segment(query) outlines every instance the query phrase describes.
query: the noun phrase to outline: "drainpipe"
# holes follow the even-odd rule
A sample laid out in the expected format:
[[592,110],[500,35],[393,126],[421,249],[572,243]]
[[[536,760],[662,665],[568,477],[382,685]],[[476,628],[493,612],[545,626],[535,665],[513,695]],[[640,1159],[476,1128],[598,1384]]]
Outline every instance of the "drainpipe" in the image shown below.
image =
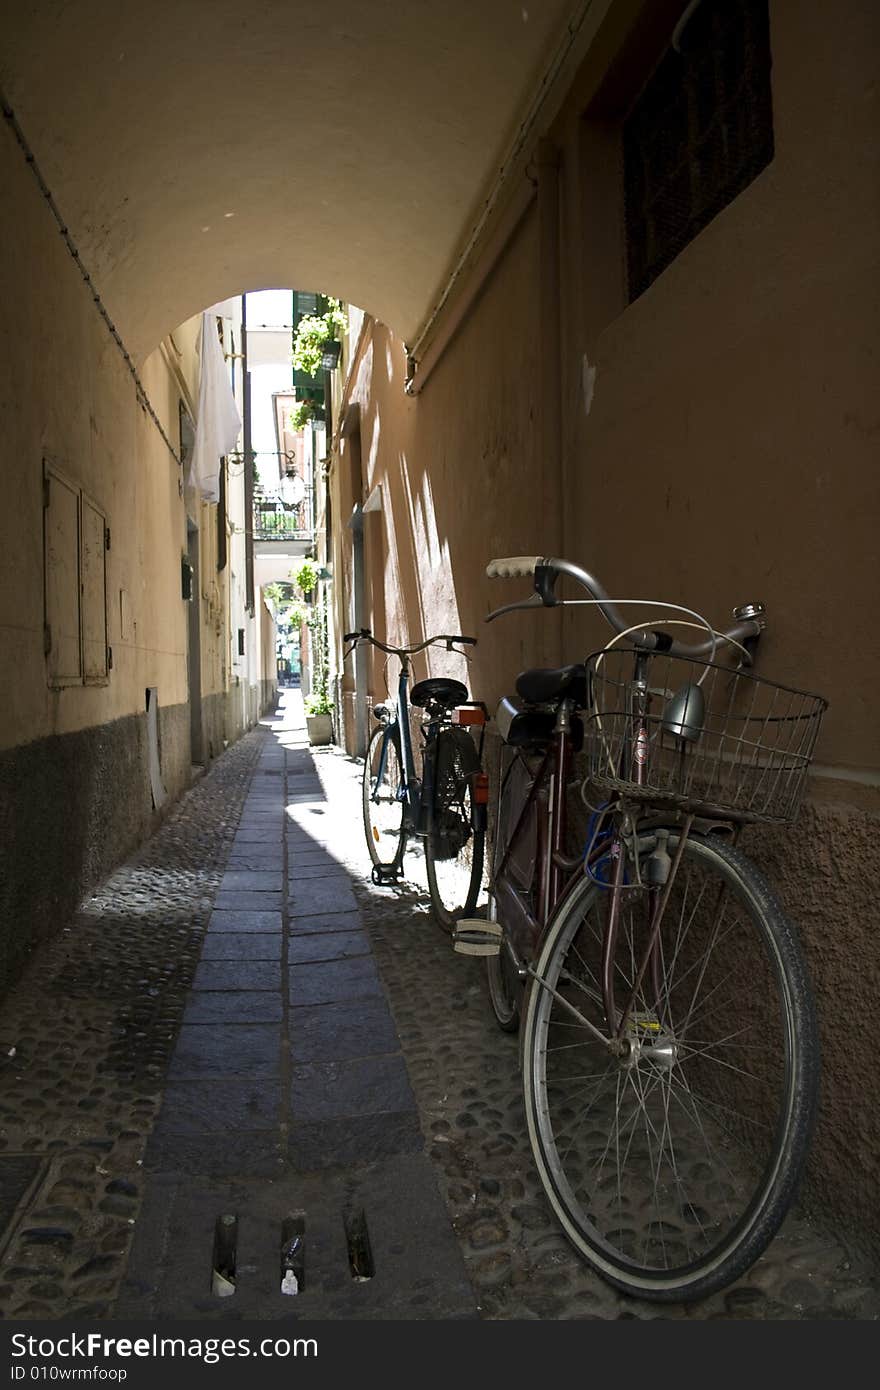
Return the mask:
[[244,491],[246,564],[246,609],[253,618],[255,611],[253,505],[254,499],[254,461],[251,434],[251,384],[248,366],[247,322],[246,295],[241,296],[242,313],[242,365],[243,413]]
[[[564,498],[562,482],[563,453],[562,442],[561,278],[560,257],[560,151],[549,138],[541,138],[536,151],[538,221],[539,227],[540,367],[539,423],[541,459],[547,513],[551,519],[551,530],[543,542],[562,554]],[[557,636],[561,643],[561,620]]]
[[559,151],[548,139],[539,142],[536,161],[538,181],[540,333],[541,374],[540,379],[540,418],[542,461],[554,488],[557,526],[559,522],[559,480],[561,461],[561,366],[559,167]]
[[[364,544],[364,510],[361,504],[356,504],[347,526],[351,529],[353,543],[352,548],[353,570],[352,576],[353,620],[354,630],[359,631],[365,624],[365,567]],[[367,644],[357,643],[354,654],[355,676],[355,757],[366,757],[368,737],[367,691],[368,687]]]

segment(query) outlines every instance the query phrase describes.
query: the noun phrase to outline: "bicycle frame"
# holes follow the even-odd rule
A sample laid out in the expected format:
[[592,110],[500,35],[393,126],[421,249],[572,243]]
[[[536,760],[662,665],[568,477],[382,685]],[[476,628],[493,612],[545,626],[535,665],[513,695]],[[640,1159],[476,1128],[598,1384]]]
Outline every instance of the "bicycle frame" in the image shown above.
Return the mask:
[[[519,751],[515,755],[525,761],[531,784],[493,875],[490,891],[495,899],[497,914],[506,928],[504,949],[508,949],[521,978],[531,977],[539,986],[546,987],[528,961],[535,958],[553,917],[563,906],[584,872],[590,873],[606,856],[614,869],[610,882],[603,885],[609,893],[608,914],[602,947],[601,987],[606,1018],[616,1020],[615,1046],[622,1049],[629,1019],[646,971],[651,970],[656,993],[659,997],[659,944],[663,915],[694,817],[688,816],[680,830],[675,854],[663,883],[647,884],[647,939],[634,983],[622,1009],[615,1002],[613,965],[622,897],[625,891],[626,837],[638,834],[630,811],[623,803],[610,802],[607,811],[616,811],[618,822],[591,841],[581,855],[569,856],[563,852],[567,819],[565,798],[572,758],[571,731],[572,701],[561,701],[551,744],[533,771]],[[537,912],[532,912],[507,871],[513,854],[534,813],[537,821],[537,847],[534,882]],[[641,785],[647,766],[646,702],[632,712],[632,742],[625,755],[632,763],[635,778]],[[636,656],[636,677],[641,676],[644,656]]]
[[[562,702],[553,741],[534,772],[526,763],[531,785],[501,857],[494,870],[491,890],[499,904],[499,916],[504,918],[506,909],[515,924],[517,955],[523,955],[523,949],[530,955],[536,950],[551,913],[576,877],[576,871],[582,867],[582,857],[569,858],[563,853],[566,820],[564,800],[571,759],[570,734],[571,702]],[[513,852],[525,832],[533,813],[536,817],[538,839],[535,870],[537,882],[536,900],[541,909],[536,916],[523,901],[512,880],[506,873]],[[526,762],[524,755],[518,752],[514,755]]]
[[[412,658],[435,644],[444,644],[450,652],[475,643],[477,639],[460,634],[438,634],[406,649],[389,645],[365,630],[345,635],[344,641],[366,641],[400,662],[395,698],[373,708],[380,725],[369,738],[363,784],[364,821],[373,867],[373,880],[379,884],[398,879],[409,835],[425,840],[429,889],[438,914],[452,914],[458,909],[446,907],[438,886],[437,861],[459,855],[471,833],[479,834],[479,849],[472,862],[466,903],[472,903],[483,861],[482,843],[485,832],[485,777],[459,794],[473,797],[476,807],[469,822],[454,813],[447,800],[459,783],[449,784],[450,767],[461,767],[462,747],[447,728],[457,722],[450,713],[454,704],[478,704],[485,717],[485,706],[467,699],[467,687],[457,679],[429,677],[409,694]],[[373,845],[381,840],[371,807],[399,805],[400,817],[392,831],[396,844],[393,857],[384,862]],[[417,706],[425,708],[422,723],[423,751],[421,773],[417,772],[409,710],[413,695]],[[441,764],[444,804],[435,808],[435,763],[447,747],[458,749]],[[399,770],[393,766],[389,779],[389,743],[392,739]],[[460,845],[450,851],[465,824],[470,827]],[[485,718],[463,721],[485,723]],[[465,764],[470,768],[471,757],[465,756]]]
[[416,773],[408,711],[408,701],[407,697],[410,675],[410,663],[408,658],[401,658],[401,665],[395,702],[395,717],[384,725],[384,732],[377,775],[379,783],[384,773],[388,743],[396,734],[399,739],[403,767],[404,783],[399,794],[404,806],[404,824],[408,833],[425,834],[425,829],[420,824],[424,818],[421,811],[424,804],[423,787]]
[[[409,716],[408,691],[411,669],[410,657],[400,656],[401,666],[394,706],[394,718],[383,725],[383,736],[376,781],[380,784],[385,768],[386,754],[389,741],[397,736],[399,740],[404,781],[398,795],[404,806],[404,827],[408,833],[424,838],[430,833],[434,807],[433,758],[424,758],[421,778],[417,775]],[[427,744],[431,743],[436,736],[443,720],[435,714],[425,722]]]

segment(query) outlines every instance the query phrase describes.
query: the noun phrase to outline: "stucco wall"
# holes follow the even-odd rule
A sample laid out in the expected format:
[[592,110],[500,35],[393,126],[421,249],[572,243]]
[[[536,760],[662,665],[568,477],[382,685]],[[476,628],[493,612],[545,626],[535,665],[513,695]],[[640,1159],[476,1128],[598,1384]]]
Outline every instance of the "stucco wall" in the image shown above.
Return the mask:
[[[484,628],[487,609],[526,595],[526,580],[492,583],[482,575],[488,558],[506,554],[560,553],[595,571],[612,595],[683,601],[726,627],[733,606],[757,598],[768,606],[769,626],[760,646],[759,673],[826,694],[831,701],[801,822],[794,832],[749,832],[744,842],[775,882],[785,906],[800,926],[816,985],[824,1054],[822,1109],[805,1192],[807,1203],[880,1245],[880,1180],[876,1168],[880,1087],[853,1056],[852,1020],[871,1017],[878,984],[871,884],[878,878],[880,740],[871,705],[880,651],[872,638],[877,592],[875,528],[880,497],[872,442],[877,431],[876,305],[880,210],[876,131],[877,11],[868,3],[847,4],[830,25],[826,6],[770,0],[776,157],[633,304],[626,304],[619,175],[619,122],[591,107],[598,74],[582,73],[551,137],[559,153],[561,379],[551,400],[545,394],[547,352],[538,289],[548,284],[539,202],[521,223],[414,400],[402,394],[403,346],[378,324],[368,333],[352,381],[363,467],[351,477],[352,440],[343,437],[333,471],[341,517],[381,484],[383,505],[365,519],[367,622],[390,641],[412,641],[452,626],[480,637],[468,674],[474,694],[493,704],[525,666],[578,660],[608,637],[595,616],[519,613]],[[539,408],[560,410],[561,455],[553,469],[545,462]],[[350,617],[352,536],[343,530],[337,557],[342,607]],[[382,662],[373,662],[369,695],[384,696]],[[597,373],[589,412],[583,385],[585,360]],[[463,675],[463,663],[436,658],[431,671]],[[348,693],[346,735],[354,727]],[[643,54],[642,82],[654,60]]]
[[[180,587],[180,562],[185,536],[178,466],[136,399],[133,384],[25,166],[5,131],[0,144],[3,254],[0,258],[0,281],[5,323],[0,405],[3,420],[5,505],[0,523],[0,618],[8,653],[2,669],[0,746],[11,747],[43,736],[65,733],[142,711],[146,686],[157,686],[161,706],[186,702],[185,616]],[[43,457],[49,457],[105,511],[112,537],[107,559],[108,641],[113,650],[113,667],[108,685],[49,688],[43,649]],[[142,368],[142,379],[174,442],[177,434],[177,396],[156,353]]]
[[[876,347],[880,189],[877,131],[876,57],[880,26],[876,6],[853,2],[836,10],[832,26],[826,5],[770,0],[775,156],[769,166],[693,240],[639,300],[624,306],[622,238],[608,239],[585,264],[575,251],[564,260],[568,286],[579,287],[579,303],[571,303],[563,355],[566,493],[564,550],[600,575],[611,593],[646,594],[683,602],[723,621],[735,605],[757,597],[766,603],[770,622],[762,646],[762,671],[827,696],[831,702],[818,760],[880,772],[880,731],[871,712],[880,648],[870,637],[878,592],[875,529],[880,507],[876,438],[880,417]],[[561,131],[569,226],[577,225],[579,202],[606,177],[589,120]],[[568,646],[601,637],[601,625],[572,618]],[[597,370],[592,408],[586,415],[581,381],[583,354]],[[615,293],[600,297],[596,284],[611,282]]]
[[[60,929],[80,897],[145,836],[162,810],[190,783],[191,759],[188,700],[187,607],[181,592],[181,558],[186,549],[186,520],[180,467],[138,401],[132,379],[6,126],[0,132],[0,298],[5,310],[0,380],[4,497],[0,526],[0,624],[6,649],[0,679],[0,991],[15,977],[32,947],[49,932]],[[51,688],[44,651],[43,470],[46,457],[104,513],[111,536],[106,559],[107,642],[113,657],[106,683]],[[196,601],[212,605],[204,616],[202,686],[210,751],[215,754],[243,728],[239,718],[227,734],[225,659],[228,640],[222,582]],[[172,444],[177,447],[180,382],[159,350],[139,367],[142,382]],[[146,690],[157,690],[159,768],[167,799],[155,808],[150,782]],[[185,328],[179,336],[180,369],[192,395],[197,377],[194,334]],[[202,508],[202,551],[208,555],[216,523],[216,508]]]
[[[344,519],[337,531],[336,575],[341,575],[342,631],[352,627],[352,531],[343,522],[380,486],[381,507],[364,515],[365,589],[374,632],[389,642],[408,644],[438,632],[462,632],[480,639],[469,673],[483,690],[491,671],[495,687],[517,661],[550,660],[558,646],[554,622],[487,628],[481,623],[491,597],[482,573],[493,554],[558,550],[558,515],[545,507],[533,388],[538,371],[538,345],[530,328],[539,313],[533,270],[537,253],[536,220],[529,216],[519,230],[501,266],[485,288],[477,311],[469,318],[431,378],[430,387],[415,401],[404,394],[405,354],[403,346],[384,325],[374,324],[353,377],[349,403],[359,407],[356,436],[344,433],[332,473],[334,514]],[[445,674],[468,680],[468,669],[461,659],[438,648],[418,663],[415,676]],[[385,695],[384,657],[372,661],[371,693],[378,699]]]

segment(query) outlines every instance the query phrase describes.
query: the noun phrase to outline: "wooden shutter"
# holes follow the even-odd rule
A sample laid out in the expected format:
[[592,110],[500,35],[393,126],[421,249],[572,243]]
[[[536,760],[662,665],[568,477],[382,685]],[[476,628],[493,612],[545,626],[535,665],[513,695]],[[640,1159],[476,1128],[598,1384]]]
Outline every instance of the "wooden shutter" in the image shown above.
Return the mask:
[[106,599],[106,517],[86,495],[81,496],[81,560],[80,564],[83,679],[86,684],[102,684],[108,680],[108,653]]
[[81,615],[79,571],[80,517],[80,492],[53,466],[46,463],[44,467],[44,647],[46,655],[48,683],[54,687],[80,683],[82,678]]

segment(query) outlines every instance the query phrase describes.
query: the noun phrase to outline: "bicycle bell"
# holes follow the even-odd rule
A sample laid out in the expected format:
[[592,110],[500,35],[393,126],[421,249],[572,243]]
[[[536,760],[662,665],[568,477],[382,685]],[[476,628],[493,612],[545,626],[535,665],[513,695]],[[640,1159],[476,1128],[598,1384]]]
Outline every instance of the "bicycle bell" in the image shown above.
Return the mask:
[[705,716],[705,699],[700,685],[694,682],[688,682],[672,695],[666,703],[661,724],[662,730],[681,740],[696,741],[702,733]]

